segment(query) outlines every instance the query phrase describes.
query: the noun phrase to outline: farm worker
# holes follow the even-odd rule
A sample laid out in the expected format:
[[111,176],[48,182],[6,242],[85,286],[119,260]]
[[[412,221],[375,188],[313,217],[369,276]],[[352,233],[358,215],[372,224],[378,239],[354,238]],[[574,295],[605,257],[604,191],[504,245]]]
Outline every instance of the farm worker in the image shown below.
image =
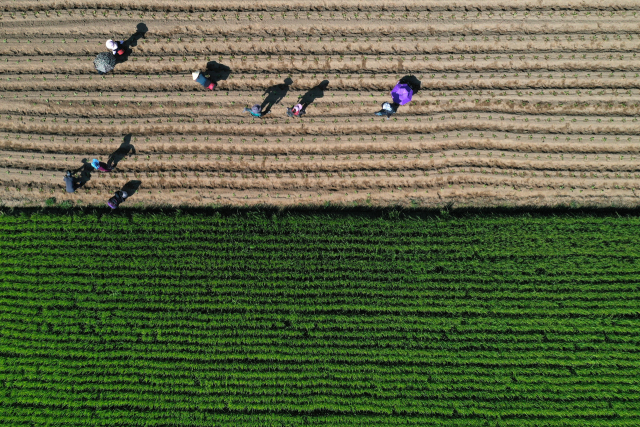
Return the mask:
[[69,193],[74,193],[76,188],[76,185],[74,177],[72,175],[71,171],[67,171],[64,178],[63,179],[65,183],[66,187],[66,191]]
[[103,162],[99,162],[98,159],[93,159],[91,163],[91,166],[96,170],[100,172],[111,172],[113,168],[109,168],[107,164]]
[[249,112],[252,116],[256,117],[260,117],[264,114],[261,111],[261,106],[260,104],[256,104],[250,108],[244,108],[243,112]]
[[287,108],[287,115],[290,117],[300,117],[306,113],[305,109],[306,105],[301,104],[297,104],[291,108]]
[[380,116],[386,115],[388,119],[392,114],[396,113],[399,106],[399,104],[395,103],[390,103],[386,102],[382,104],[382,109],[374,114]]
[[392,97],[393,102],[400,105],[404,105],[410,102],[414,93],[414,89],[408,80],[407,80],[403,79],[399,80],[391,91],[390,93]]
[[115,56],[119,56],[124,55],[125,52],[124,47],[124,41],[116,41],[109,39],[106,43],[106,47],[112,51],[112,52]]
[[205,77],[200,71],[193,71],[192,74],[193,80],[200,84],[204,87],[210,90],[212,90],[217,86],[215,82],[213,82]]
[[107,203],[109,207],[113,209],[117,209],[121,203],[123,203],[126,198],[128,197],[128,193],[124,191],[118,190],[113,197],[109,199]]

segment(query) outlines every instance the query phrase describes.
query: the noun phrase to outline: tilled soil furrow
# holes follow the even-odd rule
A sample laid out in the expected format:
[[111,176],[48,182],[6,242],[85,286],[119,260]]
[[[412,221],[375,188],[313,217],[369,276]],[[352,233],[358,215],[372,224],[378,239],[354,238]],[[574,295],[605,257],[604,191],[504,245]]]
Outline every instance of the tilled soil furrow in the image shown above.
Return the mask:
[[[449,189],[455,185],[460,190],[470,190],[477,187],[508,187],[521,190],[546,189],[588,190],[623,190],[627,197],[634,197],[640,181],[620,178],[609,179],[589,178],[570,178],[554,177],[548,178],[522,177],[509,174],[468,173],[463,175],[432,174],[426,177],[422,171],[408,171],[401,173],[377,172],[363,172],[359,175],[351,174],[337,174],[311,175],[299,177],[285,176],[281,174],[268,174],[252,176],[248,174],[232,176],[227,173],[209,177],[202,174],[185,173],[177,174],[166,174],[161,177],[141,173],[135,174],[123,174],[119,177],[102,175],[91,179],[81,188],[81,192],[114,191],[133,179],[141,182],[143,191],[151,191],[186,188],[193,190],[250,190],[294,192],[299,191],[319,191],[324,192],[341,191],[368,190],[372,193],[386,189]],[[35,194],[42,190],[59,190],[61,179],[49,178],[37,172],[31,174],[27,171],[18,172],[0,168],[0,188],[4,187],[5,193],[19,189],[28,193],[29,189],[36,190]]]
[[[139,0],[134,4],[121,0],[68,0],[63,3],[53,0],[22,0],[18,3],[6,3],[0,10],[9,11],[34,11],[88,9],[100,9],[121,11],[162,12],[190,12],[208,11],[215,12],[220,11],[247,12],[266,11],[289,12],[298,10],[359,12],[368,10],[373,11],[393,11],[409,12],[424,11],[447,12],[455,11],[464,12],[469,10],[478,11],[533,11],[528,16],[535,17],[537,12],[554,13],[571,20],[571,11],[593,10],[599,12],[615,12],[638,9],[637,1],[629,0],[608,0],[597,2],[587,2],[580,0],[540,0],[536,1],[528,0],[519,2],[497,1],[481,4],[467,0],[453,4],[442,0],[408,1],[401,4],[388,0],[371,0],[365,3],[355,0],[327,1],[321,3],[306,1],[279,1],[257,0],[250,3],[214,2],[199,0],[193,0],[186,3],[178,3],[168,0]],[[561,11],[570,11],[562,15]]]
[[427,25],[457,25],[492,24],[498,22],[513,24],[551,24],[560,22],[569,23],[636,22],[638,9],[637,5],[633,9],[605,14],[600,10],[585,7],[566,13],[546,9],[531,13],[509,12],[502,10],[496,12],[454,13],[447,15],[416,10],[410,12],[403,6],[404,10],[378,10],[374,13],[363,13],[359,11],[348,13],[328,13],[306,9],[299,11],[290,9],[276,14],[274,10],[264,13],[236,11],[232,13],[211,13],[173,12],[156,14],[134,9],[127,11],[96,8],[69,8],[40,11],[21,11],[9,10],[1,16],[6,27],[35,26],[59,26],[85,23],[89,21],[105,26],[142,20],[155,24],[158,28],[179,23],[203,26],[215,24],[222,26],[259,25],[279,26],[289,24],[294,26],[301,25],[308,26],[339,23],[350,26],[371,25],[383,25],[391,22],[405,25],[420,23]]
[[[611,205],[631,207],[637,205],[637,197],[627,190],[609,188],[605,189],[589,189],[574,191],[569,188],[548,188],[525,191],[508,186],[481,187],[467,187],[463,189],[443,187],[418,193],[417,189],[402,190],[394,189],[381,189],[375,192],[358,191],[342,192],[324,192],[297,190],[284,192],[225,189],[202,191],[187,189],[164,191],[141,190],[135,193],[134,201],[130,200],[126,206],[148,206],[169,207],[202,205],[207,206],[235,206],[241,201],[242,206],[272,207],[301,206],[320,204],[326,205],[373,206],[405,205],[416,207],[450,207],[452,202],[457,206],[480,206],[493,205],[529,208],[533,206],[543,206],[547,207],[575,205],[577,199],[585,206]],[[74,194],[59,194],[52,189],[48,191],[28,193],[32,199],[27,203],[37,206],[44,203],[52,194],[56,194],[56,200],[62,202],[66,201],[83,205],[106,206],[106,201],[111,195],[108,190],[102,191],[84,192],[80,191]],[[2,200],[9,206],[24,203],[25,192],[8,191],[3,194]]]
[[[596,40],[592,34],[565,35],[548,34],[528,36],[526,40],[507,40],[513,36],[504,36],[497,40],[484,41],[481,39],[473,42],[473,38],[461,37],[454,41],[412,37],[404,40],[385,40],[373,37],[349,37],[349,41],[335,41],[334,37],[324,40],[320,37],[308,37],[303,41],[280,38],[255,37],[231,40],[202,37],[196,40],[188,34],[180,36],[174,35],[170,43],[165,39],[157,41],[153,39],[140,41],[134,49],[133,56],[140,59],[155,58],[162,56],[217,55],[245,55],[249,56],[280,55],[402,55],[497,54],[516,54],[529,53],[533,50],[542,54],[561,54],[565,55],[592,53],[609,54],[637,52],[640,47],[640,38],[638,34],[628,34],[624,36],[613,34],[601,35]],[[104,50],[102,45],[105,38],[82,39],[84,40],[50,37],[45,39],[9,39],[0,45],[0,55],[9,59],[32,56],[53,56],[60,57],[69,56],[76,57],[78,53],[94,55]],[[184,40],[176,43],[176,38]]]
[[[142,0],[133,4],[117,0],[19,0],[0,4],[0,205],[41,205],[49,198],[100,205],[117,189],[134,180],[142,184],[127,203],[191,205],[214,204],[272,204],[278,206],[317,203],[444,206],[451,202],[467,205],[550,205],[561,203],[637,205],[640,182],[640,131],[637,124],[640,111],[640,6],[634,1],[547,0],[516,2],[476,2],[352,0],[322,2],[265,0],[241,3],[197,0],[184,2]],[[132,54],[105,77],[96,74],[93,63],[96,54],[105,50],[105,39],[132,40]],[[420,90],[388,120],[375,115],[397,81],[406,76],[419,80]],[[62,179],[65,170],[88,170],[84,162],[97,158],[118,163],[114,173],[91,173],[90,180],[74,194],[65,194]],[[213,93],[193,82],[191,73],[197,69],[220,83]],[[302,99],[311,100],[304,118],[287,118],[284,110]],[[242,110],[256,104],[272,107],[270,113],[257,119]]]
[[[197,20],[181,19],[147,20],[146,25],[154,29],[146,35],[161,38],[172,37],[177,34],[189,33],[193,37],[225,36],[230,37],[266,37],[270,36],[291,37],[306,37],[311,34],[320,34],[333,37],[392,35],[399,37],[499,36],[528,34],[532,35],[555,34],[565,35],[589,33],[640,33],[638,21],[631,13],[627,16],[616,15],[606,17],[580,16],[564,22],[552,17],[533,20],[488,19],[456,20],[435,19],[431,20],[402,18],[399,14],[395,18],[388,14],[385,19],[365,20],[338,19],[338,14],[317,20],[275,18],[267,24],[246,20],[227,20],[219,19]],[[6,38],[33,38],[47,36],[77,38],[84,41],[100,36],[123,33],[123,28],[131,28],[133,32],[144,17],[126,16],[98,19],[74,14],[68,17],[50,17],[49,21],[34,17],[7,19],[3,16],[0,34]]]
[[[107,119],[125,117],[148,118],[165,123],[167,118],[195,118],[213,120],[247,116],[243,109],[245,105],[261,104],[260,99],[250,100],[243,97],[233,96],[218,102],[186,102],[168,101],[148,102],[141,100],[129,103],[124,102],[120,99],[108,100],[93,98],[85,102],[57,101],[52,98],[32,101],[17,100],[4,104],[0,104],[0,114],[23,115],[35,117],[44,116],[51,118],[77,118],[79,109],[84,108],[83,118],[100,118]],[[618,119],[622,117],[634,118],[640,111],[640,102],[608,99],[586,101],[582,98],[563,97],[561,102],[552,96],[541,97],[535,96],[524,98],[516,96],[502,99],[476,98],[463,101],[431,97],[416,96],[406,112],[412,115],[427,116],[456,113],[473,114],[477,113],[490,114],[504,121],[504,114],[548,116],[556,121],[559,116],[572,116],[571,120],[589,121],[598,114],[607,113],[607,117]],[[379,109],[381,102],[366,100],[358,101],[357,106],[347,99],[350,94],[332,93],[337,97],[317,100],[307,108],[307,118],[328,115],[332,117],[367,117]],[[286,105],[293,105],[297,99],[289,99],[287,104],[281,102],[271,107],[268,113],[261,118],[266,121],[286,117]],[[531,120],[542,121],[539,116]]]
[[[617,160],[608,156],[587,162],[567,158],[563,161],[534,160],[521,157],[517,159],[506,157],[500,157],[500,153],[491,153],[491,156],[450,157],[454,154],[444,152],[433,158],[425,156],[419,158],[393,159],[399,156],[388,156],[388,158],[360,159],[343,156],[339,159],[322,156],[322,158],[298,160],[287,157],[258,159],[248,157],[242,160],[206,159],[175,159],[168,157],[162,160],[139,160],[123,159],[118,162],[115,170],[119,173],[149,172],[153,173],[191,171],[195,172],[276,173],[304,173],[388,171],[421,171],[461,173],[474,173],[474,169],[480,169],[480,173],[499,173],[508,172],[514,174],[537,172],[571,175],[577,173],[614,173],[621,176],[640,179],[640,162]],[[0,153],[0,166],[9,170],[13,169],[35,171],[58,171],[75,170],[82,166],[80,159],[70,160],[69,156],[55,160],[50,157],[24,158],[14,155],[9,157]]]
[[[317,74],[346,73],[419,73],[429,69],[432,73],[450,72],[455,69],[460,72],[497,73],[507,70],[515,70],[526,73],[537,73],[549,71],[571,73],[579,71],[601,72],[620,71],[629,73],[640,71],[640,56],[619,53],[603,55],[595,53],[581,54],[570,53],[565,55],[533,54],[505,55],[475,55],[471,58],[461,55],[449,61],[435,57],[419,56],[405,57],[389,56],[385,57],[379,56],[373,57],[348,55],[311,57],[303,55],[299,55],[277,58],[272,57],[223,60],[225,65],[237,73],[252,73],[256,68],[265,69],[272,73],[313,73]],[[57,57],[24,56],[5,61],[3,68],[4,73],[33,75],[33,67],[37,66],[42,73],[57,73],[64,76],[95,73],[92,59],[78,61],[77,58]],[[138,61],[130,60],[117,66],[119,73],[150,74],[189,74],[194,70],[203,69],[208,60],[189,57],[166,57],[134,58]]]
[[[509,134],[507,138],[489,135],[463,135],[452,138],[442,135],[423,135],[418,134],[383,137],[376,135],[333,137],[322,138],[321,142],[300,138],[292,142],[276,142],[275,138],[252,138],[240,143],[228,143],[229,134],[219,138],[180,141],[181,137],[165,136],[153,138],[132,136],[130,143],[134,146],[138,155],[154,155],[158,161],[165,155],[225,155],[229,156],[294,155],[298,156],[329,155],[364,155],[368,157],[381,154],[412,155],[423,153],[439,155],[444,151],[459,150],[452,155],[485,155],[489,152],[503,153],[531,158],[552,155],[552,159],[566,161],[559,155],[577,156],[585,161],[594,159],[594,155],[631,156],[640,153],[640,144],[637,136],[617,136],[613,139],[603,135],[597,135],[587,138],[572,138],[569,142],[552,134]],[[25,134],[0,134],[0,148],[10,154],[29,156],[44,153],[75,155],[111,155],[124,140],[120,138],[81,138]]]
[[[82,92],[60,91],[46,93],[13,91],[7,91],[0,95],[8,107],[12,106],[51,105],[86,108],[87,104],[95,104],[99,106],[115,103],[125,106],[152,107],[156,105],[183,107],[196,107],[208,104],[219,106],[231,107],[240,102],[254,101],[260,103],[270,104],[267,91],[256,95],[255,88],[247,87],[242,90],[230,92],[217,92],[212,94],[196,93],[184,95],[180,92],[164,94],[160,96],[123,92],[112,92],[105,94],[98,92]],[[640,91],[636,89],[619,90],[603,89],[599,90],[571,89],[505,90],[489,91],[477,90],[462,91],[446,89],[436,90],[425,89],[415,93],[409,105],[436,105],[465,102],[469,99],[475,103],[517,101],[516,105],[538,103],[542,106],[562,106],[566,105],[583,106],[609,104],[625,104],[634,108],[640,101]],[[356,104],[360,105],[377,104],[378,100],[388,99],[389,95],[388,91],[374,92],[351,90],[334,89],[329,81],[328,87],[314,98],[312,104],[328,104],[337,105]],[[304,96],[303,91],[315,88],[319,81],[310,87],[302,88],[297,84],[289,86],[284,94],[279,94],[275,103],[292,102]],[[272,85],[265,89],[273,89]]]
[[63,118],[32,117],[4,115],[0,117],[0,131],[57,135],[102,136],[133,134],[150,136],[172,134],[195,136],[204,135],[233,135],[237,137],[262,137],[269,136],[310,138],[315,135],[422,134],[441,132],[451,132],[451,138],[459,132],[477,131],[503,133],[549,133],[586,138],[593,134],[615,135],[619,134],[640,135],[636,119],[618,118],[603,116],[590,117],[585,123],[583,116],[571,116],[559,117],[505,114],[501,116],[473,114],[445,114],[438,117],[428,116],[402,116],[388,120],[367,114],[366,116],[354,117],[321,116],[293,120],[286,117],[272,120],[258,120],[246,117],[214,119],[186,117],[165,117],[132,119],[124,118],[113,119]]
[[[407,73],[393,73],[380,75],[368,74],[345,74],[321,73],[296,75],[292,73],[276,74],[248,74],[235,76],[231,74],[228,80],[221,81],[218,89],[212,93],[194,84],[189,74],[143,74],[139,75],[117,74],[107,76],[54,74],[44,75],[37,74],[26,75],[8,74],[0,77],[0,91],[17,91],[38,96],[56,91],[87,92],[120,92],[125,91],[146,94],[153,92],[155,97],[167,96],[165,92],[185,92],[199,96],[219,98],[228,91],[262,90],[281,83],[290,75],[294,83],[291,88],[296,90],[311,89],[323,80],[330,80],[329,90],[341,90],[380,91],[379,95],[387,96],[390,86]],[[487,74],[473,73],[443,73],[417,74],[423,91],[444,90],[463,90],[467,91],[525,89],[588,90],[631,90],[640,88],[640,72],[627,73],[613,72],[588,73],[584,72],[566,73],[547,72],[543,73],[491,73]]]

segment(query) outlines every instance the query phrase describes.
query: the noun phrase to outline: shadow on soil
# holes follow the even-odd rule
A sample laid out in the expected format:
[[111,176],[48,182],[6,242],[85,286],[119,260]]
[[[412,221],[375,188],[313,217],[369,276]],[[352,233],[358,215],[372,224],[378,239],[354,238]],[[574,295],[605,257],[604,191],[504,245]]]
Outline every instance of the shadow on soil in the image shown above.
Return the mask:
[[293,82],[291,78],[285,79],[283,84],[274,85],[266,89],[263,95],[267,95],[261,105],[261,110],[262,114],[267,114],[271,109],[274,105],[282,101],[288,92]]
[[83,158],[82,161],[83,165],[76,169],[71,171],[73,178],[74,176],[74,181],[75,189],[81,188],[81,187],[91,180],[91,175],[95,170],[87,158]]
[[[505,207],[483,208],[454,208],[450,205],[431,208],[409,208],[394,206],[381,208],[360,206],[350,207],[335,205],[284,208],[266,205],[255,207],[213,206],[203,207],[189,207],[157,206],[145,208],[122,206],[117,211],[117,215],[131,218],[137,214],[193,215],[210,216],[240,216],[249,219],[258,217],[285,218],[290,216],[347,218],[356,217],[376,219],[380,218],[392,221],[407,219],[445,220],[449,219],[477,217],[485,218],[506,216],[519,217],[551,217],[558,216],[581,217],[640,216],[640,207],[574,207],[563,205],[552,207]],[[52,207],[28,208],[18,208],[0,207],[0,214],[9,215],[26,215],[38,213],[75,215],[73,214],[95,214],[99,216],[112,213],[112,209],[105,207],[74,207],[57,205]],[[128,192],[129,197],[136,193],[141,183],[140,181],[130,181],[121,189]]]
[[212,81],[217,84],[217,82],[227,80],[231,72],[231,70],[229,66],[219,63],[215,61],[211,61],[207,63],[205,72],[203,74]]
[[126,134],[123,142],[118,149],[111,154],[108,159],[107,164],[109,167],[114,168],[118,165],[119,162],[127,156],[133,156],[136,152],[135,147],[131,144],[131,140],[132,134]]
[[132,52],[132,48],[137,47],[137,43],[141,38],[145,38],[145,36],[148,31],[148,27],[143,23],[139,23],[136,28],[136,32],[130,36],[127,40],[124,41],[124,47],[125,53],[121,56],[116,59],[116,63],[118,64],[126,62]]
[[130,180],[123,186],[121,190],[127,192],[128,196],[126,197],[128,198],[134,195],[138,190],[141,184],[141,180]]
[[299,103],[304,105],[305,107],[313,103],[316,99],[324,97],[324,92],[329,84],[329,80],[324,80],[319,84],[311,89],[307,92],[300,98]]
[[409,87],[413,90],[414,94],[415,95],[421,88],[421,81],[416,78],[416,77],[412,75],[408,75],[403,77],[399,80],[399,83],[403,83],[409,85]]

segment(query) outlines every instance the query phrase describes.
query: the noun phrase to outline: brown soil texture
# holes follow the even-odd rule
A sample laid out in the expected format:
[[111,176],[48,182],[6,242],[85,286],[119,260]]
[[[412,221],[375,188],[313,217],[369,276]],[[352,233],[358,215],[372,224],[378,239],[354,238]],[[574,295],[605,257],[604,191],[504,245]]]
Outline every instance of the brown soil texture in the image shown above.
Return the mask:
[[[640,3],[633,1],[427,1],[212,1],[16,0],[0,6],[0,206],[42,206],[49,199],[100,206],[119,188],[136,188],[126,204],[138,206],[167,205],[315,205],[319,204],[425,206],[638,206],[640,185]],[[409,76],[420,83],[420,90],[389,119],[374,115],[399,79]],[[98,75],[92,62],[109,38],[130,41],[131,53],[107,75]],[[113,172],[82,174],[83,185],[74,193],[66,193],[62,178],[67,170],[77,170],[93,158],[117,163]],[[194,69],[218,79],[218,88],[209,92],[191,80]],[[303,118],[288,118],[284,111],[302,99],[309,102]],[[270,113],[257,119],[242,111],[246,106],[271,104]]]

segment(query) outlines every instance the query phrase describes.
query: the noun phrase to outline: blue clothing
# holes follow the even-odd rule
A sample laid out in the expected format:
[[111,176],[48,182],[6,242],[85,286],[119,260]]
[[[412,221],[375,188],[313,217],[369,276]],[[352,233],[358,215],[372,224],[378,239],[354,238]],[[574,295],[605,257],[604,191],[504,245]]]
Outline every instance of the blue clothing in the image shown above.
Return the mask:
[[195,81],[203,86],[204,87],[208,89],[212,82],[208,79],[207,79],[201,72]]
[[69,193],[74,193],[75,191],[75,186],[74,179],[72,176],[68,175],[64,177],[64,181],[66,186],[66,191]]

